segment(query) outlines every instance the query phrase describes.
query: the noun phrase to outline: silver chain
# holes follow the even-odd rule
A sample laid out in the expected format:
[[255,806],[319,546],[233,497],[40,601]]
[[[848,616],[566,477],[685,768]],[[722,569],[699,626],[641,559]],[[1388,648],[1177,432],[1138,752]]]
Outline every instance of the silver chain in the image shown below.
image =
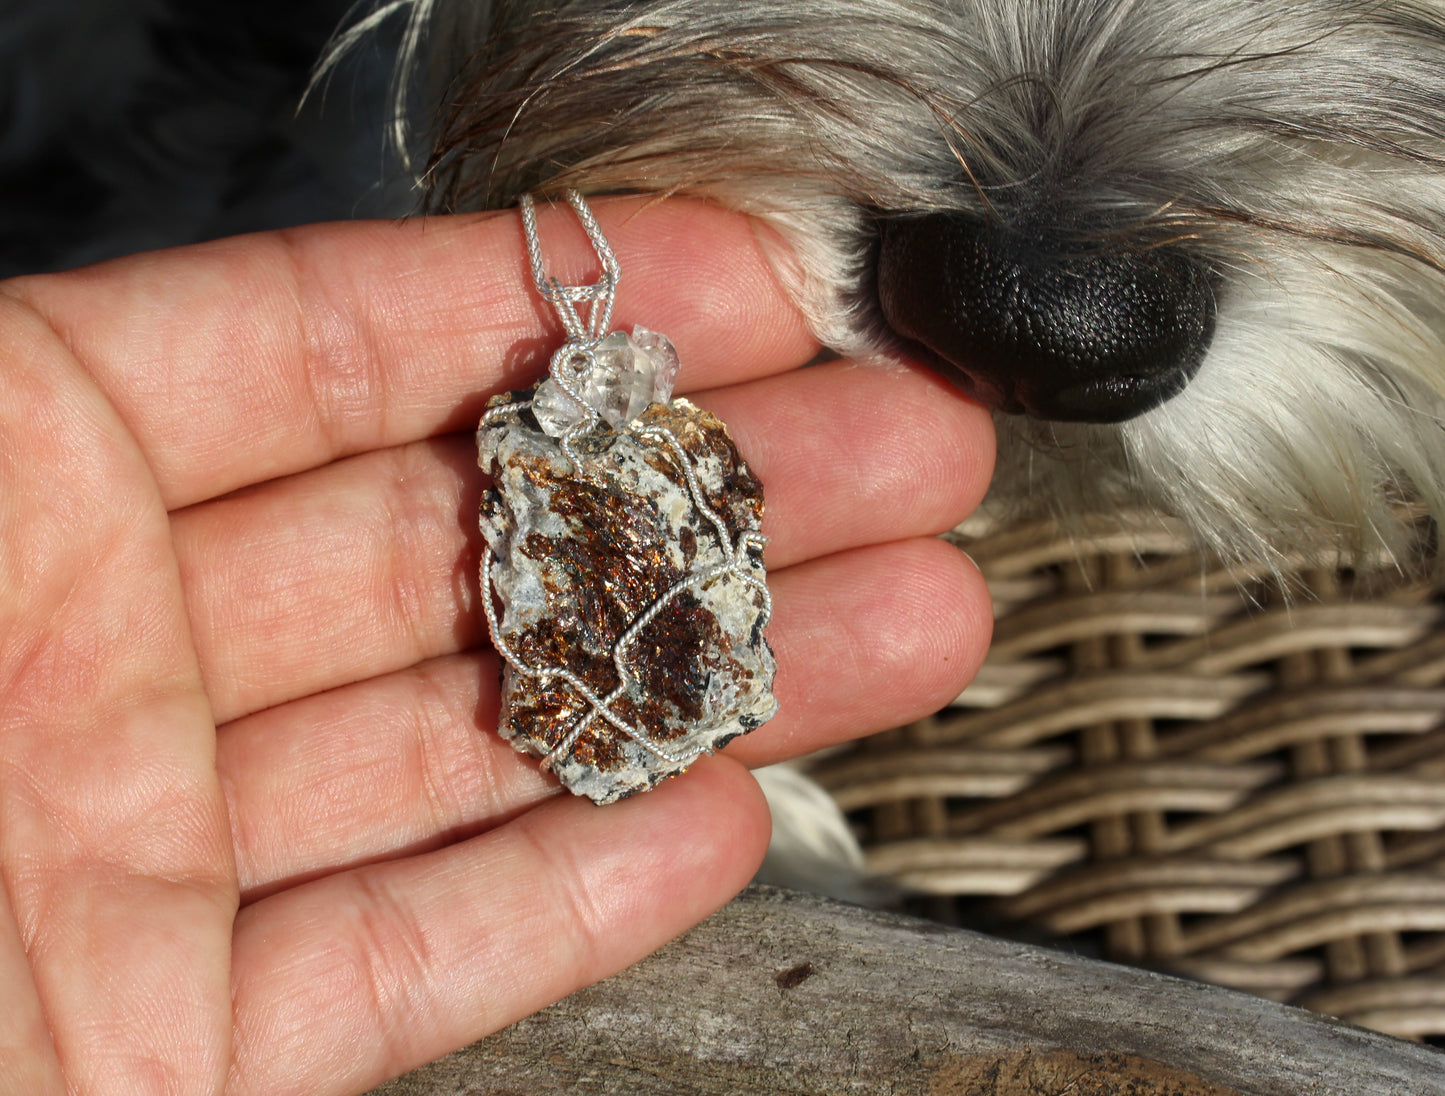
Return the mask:
[[[602,266],[602,273],[596,284],[579,286],[566,285],[546,273],[536,221],[534,198],[525,192],[520,198],[520,207],[531,270],[539,294],[553,306],[567,333],[569,343],[584,347],[592,346],[608,333],[616,290],[620,277],[620,266],[593,213],[578,191],[570,188],[563,193],[583,227]],[[585,322],[578,310],[578,304],[589,304]]]

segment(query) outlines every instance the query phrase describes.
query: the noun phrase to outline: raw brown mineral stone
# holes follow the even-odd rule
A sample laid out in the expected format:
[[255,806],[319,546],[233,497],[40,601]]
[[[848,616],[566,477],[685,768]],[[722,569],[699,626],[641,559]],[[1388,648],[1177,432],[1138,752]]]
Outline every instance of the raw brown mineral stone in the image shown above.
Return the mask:
[[481,504],[481,527],[490,550],[483,566],[483,597],[488,599],[494,642],[503,656],[501,734],[518,749],[540,758],[570,790],[604,804],[649,788],[773,716],[774,658],[762,634],[770,609],[761,554],[762,492],[719,420],[682,399],[652,405],[618,430],[604,420],[569,442],[575,465],[556,438],[541,430],[529,406],[534,390],[494,398],[478,432],[479,462],[492,479]]

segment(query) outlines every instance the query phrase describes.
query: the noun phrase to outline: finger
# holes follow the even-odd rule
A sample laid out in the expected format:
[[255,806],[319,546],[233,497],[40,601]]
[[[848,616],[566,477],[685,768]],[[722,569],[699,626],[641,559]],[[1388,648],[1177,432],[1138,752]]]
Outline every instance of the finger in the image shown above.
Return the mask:
[[[483,641],[486,633],[475,604],[480,543],[476,520],[481,478],[470,437],[453,439],[374,453],[190,509],[175,516],[172,527],[190,607],[193,635],[214,710],[223,721],[317,691],[382,674]],[[707,393],[701,401],[726,416],[746,458],[767,488],[767,562],[771,568],[877,541],[936,533],[959,522],[979,500],[991,466],[992,434],[986,413],[921,368],[857,368],[840,362]]]
[[720,906],[744,886],[762,858],[769,828],[766,808],[751,777],[726,759],[709,759],[650,794],[601,809],[567,796],[471,841],[429,854],[337,875],[274,896],[243,910],[236,923],[234,980],[236,1057],[229,1091],[237,1096],[281,1090],[320,1094],[358,1092],[481,1037],[645,956]]
[[31,972],[23,941],[4,888],[0,886],[0,1092],[32,1094],[36,1096],[62,1096],[66,1090],[51,1035]]
[[410,666],[422,660],[484,642],[487,627],[476,607],[480,539],[476,519],[482,483],[471,442],[455,436],[361,456],[188,510],[173,516],[172,534],[185,586],[195,648],[218,722],[347,683]]
[[489,651],[447,656],[370,681],[321,693],[241,719],[220,730],[217,764],[226,790],[244,904],[308,879],[376,861],[421,852],[474,836],[557,794],[558,783],[498,736],[497,655]]
[[[497,736],[497,657],[490,653],[458,655],[264,711],[222,728],[217,759],[227,792],[243,892],[248,898],[317,874],[428,849],[480,832],[552,795],[557,783]],[[728,748],[727,754],[751,765],[765,764],[910,721],[938,709],[959,694],[983,657],[989,635],[989,603],[981,579],[966,557],[945,543],[930,539],[859,549],[781,571],[774,579],[775,616],[766,633],[777,655],[778,716]]]
[[697,401],[726,422],[740,450],[765,487],[767,508],[763,529],[770,539],[766,555],[768,566],[776,568],[858,546],[944,532],[961,522],[980,503],[993,470],[994,434],[990,414],[931,371],[917,365],[864,366],[842,361],[698,395]]
[[985,583],[974,564],[955,547],[939,539],[923,538],[857,549],[787,570],[781,577],[785,608],[799,608],[779,615],[767,633],[780,667],[775,689],[780,709],[765,735],[753,734],[737,740],[728,753],[751,767],[775,763],[869,734],[903,725],[939,710],[961,693],[985,658],[992,631],[992,606]]
[[0,662],[0,891],[11,902],[54,1048],[71,1092],[90,1093],[151,1090],[161,1076],[174,1091],[211,1091],[224,1075],[230,1038],[227,959],[236,896],[227,825],[214,766],[214,730],[191,649],[165,514],[139,453],[101,394],[34,313],[0,294],[0,345],[7,349],[0,386]]
[[[94,377],[142,447],[170,509],[362,451],[411,441],[475,424],[486,396],[534,380],[561,339],[555,321],[531,284],[518,216],[505,214],[308,226],[127,258],[73,272],[15,280],[4,287],[45,315]],[[810,359],[817,347],[778,285],[751,221],[698,201],[599,200],[596,212],[624,267],[615,316],[619,327],[641,322],[674,338],[684,361],[683,389],[709,387],[782,370]],[[596,262],[570,212],[546,210],[539,221],[551,268],[565,278],[590,278]]]

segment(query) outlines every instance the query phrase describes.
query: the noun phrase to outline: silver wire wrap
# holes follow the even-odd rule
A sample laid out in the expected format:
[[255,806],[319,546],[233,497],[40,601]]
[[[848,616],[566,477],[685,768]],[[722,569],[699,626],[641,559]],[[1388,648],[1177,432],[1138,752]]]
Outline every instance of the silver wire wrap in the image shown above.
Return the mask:
[[[578,191],[570,188],[563,193],[583,227],[602,266],[602,273],[595,285],[568,286],[546,273],[536,221],[534,198],[529,194],[522,194],[520,208],[531,271],[539,294],[553,306],[568,335],[568,343],[583,347],[595,345],[609,330],[617,286],[620,279],[620,266],[593,213]],[[585,324],[576,307],[581,302],[591,305]]]
[[[556,384],[580,409],[583,415],[560,439],[560,449],[579,473],[584,468],[575,455],[573,440],[589,432],[596,424],[599,415],[580,394],[580,385],[596,363],[594,349],[609,330],[621,267],[594,214],[578,191],[570,188],[563,193],[583,227],[603,270],[597,282],[591,285],[567,285],[546,273],[537,224],[534,199],[529,192],[522,195],[519,203],[532,277],[540,295],[552,305],[569,338],[552,356],[548,372]],[[577,307],[581,303],[588,305],[585,321]]]

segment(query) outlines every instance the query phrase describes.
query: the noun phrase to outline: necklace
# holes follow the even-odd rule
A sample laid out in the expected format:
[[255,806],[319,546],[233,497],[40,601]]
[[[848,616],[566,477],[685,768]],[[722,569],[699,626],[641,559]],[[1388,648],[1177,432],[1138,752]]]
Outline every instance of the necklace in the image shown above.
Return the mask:
[[604,804],[650,788],[772,717],[778,705],[771,691],[775,662],[762,633],[772,611],[762,558],[762,490],[718,418],[671,394],[680,363],[669,339],[639,326],[629,333],[608,330],[621,267],[589,207],[576,191],[565,194],[603,267],[596,284],[571,287],[546,274],[532,197],[523,196],[521,210],[533,281],[557,313],[568,338],[551,358],[548,376],[532,388],[491,398],[478,430],[479,463],[492,480],[482,499],[480,524],[486,542],[481,569],[482,601],[502,669],[501,736],[535,758],[570,790]]

